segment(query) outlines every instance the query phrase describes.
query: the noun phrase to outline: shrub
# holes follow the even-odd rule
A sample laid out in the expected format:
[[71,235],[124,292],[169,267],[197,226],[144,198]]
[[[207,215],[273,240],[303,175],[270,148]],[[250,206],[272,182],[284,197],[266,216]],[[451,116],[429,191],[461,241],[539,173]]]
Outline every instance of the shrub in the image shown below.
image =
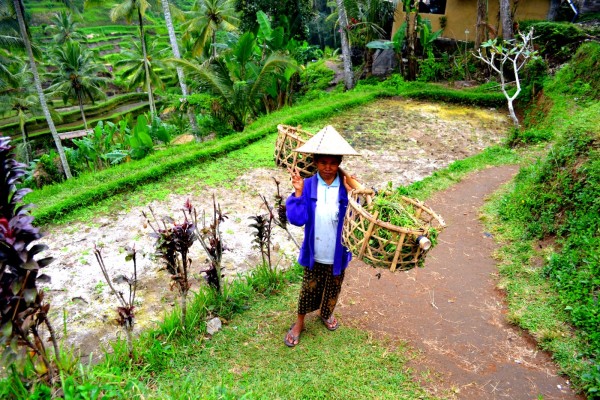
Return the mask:
[[320,60],[323,56],[323,52],[318,45],[310,45],[305,41],[301,42],[301,43],[293,39],[288,43],[287,47],[290,52],[290,54],[300,65],[304,65],[311,61]]
[[334,71],[326,66],[326,60],[322,59],[313,63],[309,63],[300,75],[300,93],[310,97],[310,93],[320,92],[328,88],[335,75]]
[[38,187],[48,184],[63,181],[64,177],[62,170],[58,153],[52,149],[49,153],[42,155],[36,165],[33,177]]
[[522,84],[524,89],[518,101],[524,102],[528,101],[539,92],[541,91],[544,85],[544,82],[548,75],[548,65],[543,59],[539,58],[533,59],[525,66],[523,76]]
[[421,82],[433,82],[437,81],[441,79],[446,68],[446,64],[439,61],[433,58],[428,58],[419,61],[419,72],[417,80]]
[[554,64],[559,64],[569,60],[579,45],[586,37],[585,32],[575,25],[570,23],[562,22],[536,21],[521,21],[519,24],[519,29],[524,32],[529,30],[533,26],[535,34],[535,43],[539,48],[540,55]]
[[534,144],[548,141],[554,138],[554,134],[551,129],[543,128],[537,128],[533,127],[535,128],[530,128],[523,131],[519,133],[519,138],[522,143],[530,144]]
[[[4,370],[9,369],[22,382],[27,385],[38,380],[51,385],[60,381],[59,375],[60,353],[56,337],[48,316],[50,305],[44,298],[44,291],[38,287],[39,283],[50,281],[50,277],[43,273],[43,269],[53,261],[53,257],[39,257],[49,247],[40,243],[34,243],[42,236],[38,229],[32,225],[34,219],[29,212],[32,204],[22,204],[23,197],[31,190],[26,188],[17,189],[17,185],[21,183],[25,174],[25,165],[16,162],[9,138],[0,137],[0,305],[0,346],[2,353],[0,364]],[[47,350],[48,342],[55,349],[53,354]],[[48,341],[44,336],[44,328],[49,334]]]

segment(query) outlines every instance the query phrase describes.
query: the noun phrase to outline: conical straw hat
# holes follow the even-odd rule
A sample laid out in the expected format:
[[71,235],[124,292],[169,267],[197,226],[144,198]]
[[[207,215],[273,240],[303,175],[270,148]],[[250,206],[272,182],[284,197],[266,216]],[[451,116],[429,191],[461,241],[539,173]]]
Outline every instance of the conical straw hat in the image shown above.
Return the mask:
[[294,150],[295,151],[301,153],[316,154],[339,155],[359,155],[341,135],[332,126],[328,125],[320,131],[303,145]]

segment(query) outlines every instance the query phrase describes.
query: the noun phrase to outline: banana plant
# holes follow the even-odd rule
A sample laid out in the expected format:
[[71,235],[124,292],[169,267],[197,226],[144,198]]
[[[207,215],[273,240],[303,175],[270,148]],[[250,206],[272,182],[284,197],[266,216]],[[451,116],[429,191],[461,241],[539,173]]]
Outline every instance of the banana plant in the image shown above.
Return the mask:
[[285,32],[282,26],[273,29],[269,18],[262,10],[257,12],[257,20],[259,27],[256,38],[257,42],[261,48],[261,60],[264,60],[265,56],[270,52],[282,50],[285,44]]
[[423,51],[423,58],[426,54],[428,59],[434,59],[433,48],[433,44],[436,39],[439,38],[443,31],[443,29],[433,32],[431,21],[428,19],[422,19],[419,14],[417,17],[417,26],[419,34],[420,41]]
[[129,148],[129,154],[132,159],[140,159],[144,157],[153,150],[153,141],[149,131],[148,119],[143,114],[137,117],[137,123],[133,127],[130,134],[126,136],[125,141]]
[[[434,58],[433,49],[433,43],[441,36],[443,29],[433,32],[432,26],[430,20],[421,18],[421,16],[417,14],[415,18],[416,28],[420,42],[423,51],[422,56],[426,56],[431,59]],[[403,23],[394,35],[391,41],[387,40],[378,40],[372,41],[367,44],[367,48],[385,50],[390,49],[394,50],[399,61],[399,65],[402,66],[402,51],[406,43],[408,22],[404,21]]]
[[397,61],[401,72],[402,72],[403,68],[402,55],[402,50],[405,44],[406,36],[406,22],[404,22],[394,35],[391,41],[389,40],[375,40],[367,43],[366,47],[372,49],[390,50],[394,50]]
[[86,163],[88,169],[93,170],[98,170],[103,169],[126,160],[130,153],[125,148],[124,141],[130,131],[125,120],[123,120],[117,125],[109,121],[105,122],[99,121],[92,132],[80,139],[73,139],[73,142],[77,148],[77,152],[80,159]]

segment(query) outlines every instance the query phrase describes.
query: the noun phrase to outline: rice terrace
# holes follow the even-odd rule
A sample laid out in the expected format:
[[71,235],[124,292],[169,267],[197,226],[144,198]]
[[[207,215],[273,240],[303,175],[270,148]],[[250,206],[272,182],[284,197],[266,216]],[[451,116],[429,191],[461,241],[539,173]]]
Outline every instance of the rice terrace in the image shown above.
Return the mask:
[[[593,0],[512,2],[454,1],[279,1],[187,0],[41,1],[0,2],[3,47],[0,51],[0,234],[0,399],[501,399],[600,399],[600,162],[600,8]],[[353,258],[339,277],[338,250],[327,266],[341,291],[333,296],[327,280],[317,312],[301,311],[313,278],[303,254],[314,256],[315,269],[323,267],[319,235],[325,234]],[[307,223],[295,227],[297,207],[306,203]],[[318,221],[335,212],[337,234]],[[340,198],[326,201],[330,189]]]

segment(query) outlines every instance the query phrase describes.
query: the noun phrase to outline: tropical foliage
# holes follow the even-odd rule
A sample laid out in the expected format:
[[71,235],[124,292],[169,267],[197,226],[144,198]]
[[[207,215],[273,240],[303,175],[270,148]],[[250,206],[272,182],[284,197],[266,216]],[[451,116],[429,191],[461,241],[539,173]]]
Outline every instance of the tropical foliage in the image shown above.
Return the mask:
[[150,46],[146,43],[134,42],[131,50],[127,50],[123,52],[120,60],[115,63],[115,67],[120,68],[119,74],[127,83],[128,89],[134,89],[140,87],[144,89],[148,92],[151,113],[156,114],[155,97],[154,92],[155,88],[164,88],[163,77],[171,72],[162,61],[165,56],[167,48],[156,42],[151,42]]
[[24,43],[33,77],[33,81],[39,98],[40,105],[47,122],[59,154],[64,173],[67,179],[71,178],[72,176],[63,147],[50,112],[42,86],[38,71],[36,62],[25,22],[23,0],[15,0],[13,11],[15,12],[18,23],[20,35]]
[[307,39],[308,35],[308,25],[312,17],[312,12],[311,1],[307,0],[292,1],[292,0],[273,1],[265,0],[236,0],[236,9],[241,15],[240,30],[244,32],[250,32],[257,33],[259,26],[256,17],[258,12],[262,11],[272,19],[274,27],[282,27],[285,31],[287,37],[299,40]]
[[7,77],[5,85],[0,93],[0,113],[6,113],[10,111],[16,112],[19,122],[22,138],[22,146],[27,164],[31,161],[31,149],[26,128],[26,120],[31,117],[40,113],[41,109],[38,96],[33,87],[33,77],[27,65],[25,63],[16,74],[12,74],[7,70]]
[[223,50],[209,63],[200,64],[188,61],[178,61],[186,70],[194,88],[207,87],[216,98],[212,112],[218,117],[230,123],[236,131],[242,131],[249,121],[262,113],[281,107],[289,101],[289,87],[296,68],[294,61],[280,52],[271,50],[282,46],[281,34],[282,29],[272,30],[265,13],[259,13],[259,19],[262,23],[258,38],[250,32],[238,36],[230,34]]
[[193,56],[199,56],[204,54],[206,46],[209,45],[211,50],[206,53],[215,58],[217,54],[216,39],[216,35],[219,30],[232,31],[236,30],[239,24],[239,20],[236,14],[233,0],[197,0],[194,4],[192,8],[187,14],[187,21],[182,25],[185,30],[184,39],[191,39],[193,42],[191,52]]
[[141,65],[144,71],[144,80],[145,88],[148,94],[150,110],[151,114],[156,114],[156,108],[152,91],[152,74],[150,71],[150,60],[148,55],[147,48],[146,34],[144,26],[144,19],[147,11],[150,6],[149,0],[125,0],[113,7],[110,12],[110,17],[112,21],[116,21],[120,19],[125,19],[129,24],[135,17],[139,26],[139,48],[141,55]]
[[82,33],[78,29],[78,23],[73,18],[73,14],[65,10],[60,12],[55,14],[52,19],[53,24],[47,26],[46,31],[54,36],[52,38],[55,43],[61,45],[71,41],[78,41],[80,42],[86,40]]

